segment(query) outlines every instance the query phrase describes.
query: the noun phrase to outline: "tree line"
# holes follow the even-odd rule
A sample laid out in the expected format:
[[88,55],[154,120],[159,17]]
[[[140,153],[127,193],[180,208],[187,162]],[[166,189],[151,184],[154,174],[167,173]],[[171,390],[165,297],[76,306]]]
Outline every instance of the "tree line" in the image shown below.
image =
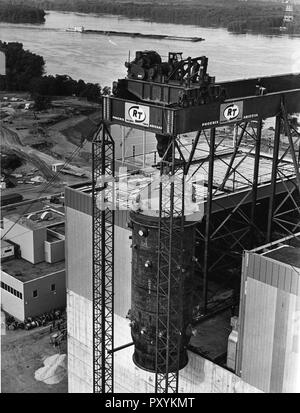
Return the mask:
[[41,8],[21,3],[9,3],[0,1],[0,22],[15,23],[45,23],[45,11]]
[[101,95],[109,93],[109,89],[106,87],[102,89],[99,84],[87,83],[81,79],[77,81],[66,75],[45,75],[45,62],[43,57],[24,49],[22,43],[13,42],[7,43],[0,41],[0,51],[4,53],[6,57],[6,75],[0,75],[0,90],[11,91],[28,91],[34,96],[69,96],[74,95],[80,97],[84,97],[91,101],[101,101]]
[[[205,27],[222,27],[226,28],[230,31],[238,31],[251,30],[264,33],[269,32],[281,26],[285,8],[285,4],[279,3],[259,1],[243,2],[236,0],[191,0],[182,2],[178,1],[170,2],[170,0],[159,0],[154,2],[137,0],[133,1],[123,2],[119,0],[112,1],[104,0],[28,0],[33,4],[37,4],[49,10],[68,11],[86,13],[92,13],[122,15],[130,19],[138,18],[154,22],[195,25]],[[294,5],[296,12],[295,17],[294,32],[300,31],[299,10],[299,6]]]

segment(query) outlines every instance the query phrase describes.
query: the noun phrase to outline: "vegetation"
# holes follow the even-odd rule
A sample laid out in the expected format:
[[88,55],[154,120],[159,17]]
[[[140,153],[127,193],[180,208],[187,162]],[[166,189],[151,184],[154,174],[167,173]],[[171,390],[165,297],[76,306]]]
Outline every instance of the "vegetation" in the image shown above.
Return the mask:
[[33,78],[30,83],[29,88],[30,92],[35,96],[69,96],[74,95],[78,97],[82,97],[86,98],[91,101],[99,101],[101,96],[101,87],[97,84],[87,83],[82,80],[81,79],[77,81],[73,79],[67,75],[57,75],[55,76],[50,75],[37,78]]
[[38,78],[42,76],[44,72],[44,67],[45,63],[43,58],[40,56],[23,49],[23,44],[14,42],[8,43],[0,41],[0,51],[4,52],[6,56],[6,76],[0,76],[0,90],[17,91],[28,91],[29,84],[33,78]]
[[106,87],[102,89],[98,84],[87,83],[80,79],[77,81],[66,75],[59,75],[53,76],[44,74],[44,69],[45,63],[43,57],[35,54],[23,49],[22,43],[6,43],[0,41],[0,51],[4,52],[6,56],[6,75],[0,75],[0,90],[13,91],[30,91],[35,101],[36,106],[41,110],[50,104],[50,100],[45,98],[47,96],[69,96],[74,95],[80,97],[84,97],[91,101],[101,101],[101,95],[109,94],[109,89]]
[[21,4],[15,3],[15,4],[4,2],[0,2],[0,22],[17,23],[44,23],[45,19],[45,12],[41,8],[33,6],[29,6],[23,3]]
[[46,95],[42,95],[37,93],[33,93],[32,96],[32,97],[34,100],[34,109],[37,111],[42,111],[47,109],[51,107],[51,99],[50,97]]
[[11,172],[18,168],[22,165],[23,162],[22,161],[17,155],[13,154],[9,154],[9,155],[1,157],[1,174],[3,174],[3,175],[7,172]]
[[[187,0],[183,1],[175,0],[129,0],[125,1],[119,0],[112,1],[104,0],[28,0],[32,4],[39,5],[48,10],[52,10],[69,11],[87,13],[101,13],[118,15],[122,15],[132,19],[138,18],[154,22],[184,24],[194,25],[204,27],[224,27],[231,31],[243,32],[244,31],[253,31],[263,33],[271,32],[282,25],[282,20],[284,13],[285,5],[280,2],[257,1],[221,0]],[[295,5],[296,13],[296,21],[293,27],[293,32],[300,32],[299,6]]]

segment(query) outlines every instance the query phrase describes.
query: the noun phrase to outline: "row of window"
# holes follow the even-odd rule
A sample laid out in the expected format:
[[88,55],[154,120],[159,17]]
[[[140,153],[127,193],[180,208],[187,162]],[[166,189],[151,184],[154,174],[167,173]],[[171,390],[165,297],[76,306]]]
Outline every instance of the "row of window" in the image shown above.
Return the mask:
[[3,282],[1,280],[1,288],[21,299],[22,299],[22,293],[21,293],[13,288],[9,286]]
[[[22,293],[21,293],[13,288],[9,286],[3,282],[1,280],[1,288],[2,288],[12,294],[16,296],[21,299],[23,298]],[[33,298],[39,297],[38,296],[38,290],[33,290],[32,293]],[[56,287],[55,284],[51,284],[51,286],[50,288],[52,292],[54,292],[56,291]]]

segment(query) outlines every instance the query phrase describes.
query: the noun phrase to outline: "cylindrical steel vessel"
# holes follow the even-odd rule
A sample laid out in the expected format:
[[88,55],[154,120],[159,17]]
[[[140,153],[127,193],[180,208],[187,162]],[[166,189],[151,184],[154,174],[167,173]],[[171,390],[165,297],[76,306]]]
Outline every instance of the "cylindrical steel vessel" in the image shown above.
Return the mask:
[[[130,313],[132,338],[135,346],[133,358],[134,363],[139,367],[148,371],[155,372],[155,356],[157,304],[158,225],[159,221],[158,217],[145,215],[140,213],[131,212],[130,216],[132,228],[132,305]],[[191,322],[193,306],[192,293],[194,282],[194,266],[193,262],[195,239],[195,224],[192,222],[186,222],[184,226],[183,245],[183,264],[181,273],[182,279],[182,289],[178,292],[178,288],[171,284],[170,295],[170,300],[176,305],[178,300],[182,299],[182,329],[179,335],[177,331],[170,331],[170,336],[179,336],[180,357],[179,368],[183,368],[188,361],[186,346],[190,338],[190,333],[191,329],[187,328]],[[169,364],[169,371],[175,371],[177,366],[172,364],[170,357]],[[158,334],[165,334],[165,331],[159,331]],[[178,254],[175,248],[174,253]],[[177,320],[173,320],[175,325]]]

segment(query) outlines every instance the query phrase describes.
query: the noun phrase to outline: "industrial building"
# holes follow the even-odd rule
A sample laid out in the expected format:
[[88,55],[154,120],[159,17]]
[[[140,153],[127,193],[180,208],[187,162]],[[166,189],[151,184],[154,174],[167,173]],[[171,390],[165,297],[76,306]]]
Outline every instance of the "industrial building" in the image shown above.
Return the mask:
[[[230,332],[231,311],[226,310],[195,326],[199,331],[196,337],[192,337],[188,352],[188,364],[180,372],[180,392],[222,392],[300,392],[300,383],[298,378],[300,366],[297,347],[299,332],[295,324],[300,292],[299,276],[300,233],[293,235],[250,251],[245,251],[242,267],[241,303],[239,315],[232,318],[236,321],[233,341]],[[68,374],[69,392],[93,392],[93,365],[92,342],[93,331],[92,306],[92,198],[90,185],[79,188],[66,188],[65,197],[67,233],[66,241],[67,273],[68,354]],[[132,246],[136,241],[132,237],[129,211],[120,210],[115,212],[115,252],[114,261],[115,269],[114,292],[114,347],[121,349],[115,353],[115,392],[154,392],[154,374],[141,369],[133,362],[134,348],[128,344],[132,343],[128,313],[132,305],[131,275],[132,271]],[[222,368],[214,357],[220,347],[227,350],[226,364]],[[216,328],[229,331],[222,342],[216,332]],[[280,313],[285,309],[285,317]],[[270,345],[274,349],[270,353]],[[277,320],[275,325],[275,312]]]
[[[297,390],[291,366],[298,336],[296,332],[292,351],[287,345],[286,356],[282,358],[283,339],[290,343],[291,334],[283,329],[289,325],[280,310],[288,301],[291,318],[294,304],[299,294],[295,266],[300,218],[299,201],[300,174],[298,153],[300,136],[291,115],[300,112],[299,75],[286,75],[216,83],[207,73],[208,60],[205,56],[183,59],[181,53],[170,53],[167,63],[154,51],[138,51],[133,61],[126,63],[127,77],[114,83],[112,95],[105,97],[103,103],[103,120],[93,140],[92,182],[82,187],[67,188],[65,193],[69,392],[154,392],[158,393],[219,392],[284,392]],[[128,160],[125,156],[126,139],[134,129],[136,142],[143,142],[143,153]],[[266,348],[274,348],[264,375],[257,371]],[[156,139],[157,151],[154,156],[145,152],[147,134],[152,133]],[[288,238],[294,239],[287,254],[278,253]],[[268,320],[272,313],[275,320],[273,326],[264,327],[263,320]],[[121,134],[117,135],[114,125],[128,128]],[[118,160],[116,153],[120,141],[122,145],[122,157]],[[116,170],[119,165],[127,166],[127,172]],[[261,262],[259,271],[252,261]],[[283,262],[284,255],[289,256],[288,262]],[[271,121],[271,127],[266,126],[266,120]]]
[[16,209],[13,214],[6,214],[3,218],[3,228],[1,232],[4,238],[1,242],[1,308],[6,312],[22,322],[27,318],[37,316],[55,309],[65,308],[66,304],[65,259],[65,218],[61,208],[56,209],[45,203],[43,209],[32,212],[22,213]]

